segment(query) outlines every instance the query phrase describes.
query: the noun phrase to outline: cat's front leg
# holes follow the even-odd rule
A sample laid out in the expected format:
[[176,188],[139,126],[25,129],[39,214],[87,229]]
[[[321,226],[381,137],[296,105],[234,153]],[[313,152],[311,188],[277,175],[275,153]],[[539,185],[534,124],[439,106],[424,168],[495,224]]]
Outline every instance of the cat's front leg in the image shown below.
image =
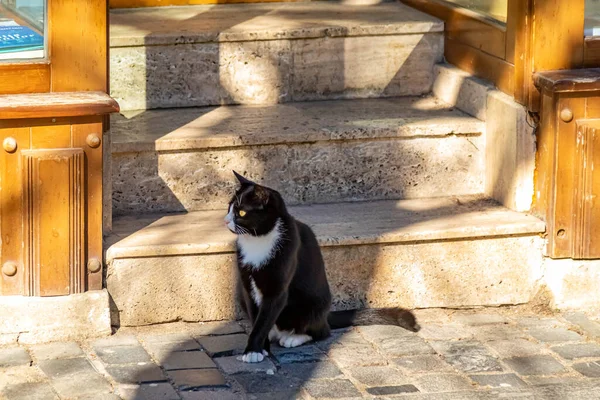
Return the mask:
[[287,299],[287,295],[283,293],[275,297],[267,298],[263,298],[260,308],[251,332],[248,341],[242,360],[245,362],[261,362],[268,353],[265,349],[269,332],[274,325],[279,315],[285,306]]

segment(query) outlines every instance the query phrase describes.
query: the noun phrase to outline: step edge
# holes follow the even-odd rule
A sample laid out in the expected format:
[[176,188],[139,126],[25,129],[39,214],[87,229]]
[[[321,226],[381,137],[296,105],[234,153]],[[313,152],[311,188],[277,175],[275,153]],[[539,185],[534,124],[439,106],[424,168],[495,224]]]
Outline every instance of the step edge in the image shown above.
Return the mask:
[[239,31],[221,32],[202,32],[198,33],[186,31],[175,31],[164,33],[144,33],[125,35],[111,32],[109,48],[119,48],[181,45],[241,42],[318,39],[325,38],[339,38],[385,36],[394,36],[444,33],[444,22],[432,17],[430,21],[414,21],[400,22],[393,24],[365,25],[359,25],[352,27],[347,27],[336,25],[326,25],[306,28],[300,27],[276,31],[265,29],[251,29]]
[[349,141],[360,140],[364,141],[392,139],[402,140],[424,138],[443,138],[451,136],[481,136],[485,131],[485,123],[473,117],[462,117],[465,121],[454,121],[439,128],[418,123],[413,125],[409,124],[400,126],[396,129],[386,128],[373,128],[366,132],[358,132],[343,137],[343,130],[323,130],[319,132],[308,132],[303,134],[285,135],[267,135],[259,137],[252,137],[252,140],[247,140],[242,136],[230,133],[228,137],[188,138],[182,138],[133,141],[119,141],[116,134],[112,134],[111,154],[146,152],[183,151],[222,148],[247,147],[273,145],[310,143],[316,142]]
[[[352,237],[317,237],[321,247],[335,247],[369,245],[396,244],[400,245],[405,244],[463,240],[480,240],[518,236],[536,236],[544,233],[546,229],[544,222],[532,216],[525,214],[530,217],[533,221],[509,223],[492,227],[487,226],[475,227],[469,232],[464,232],[464,229],[457,228],[443,231],[425,232],[393,233],[378,235],[366,235],[360,238]],[[120,247],[118,241],[106,250],[106,263],[110,265],[116,259],[201,255],[216,254],[231,254],[235,252],[234,238],[228,242],[207,243],[199,244],[155,245],[151,246]]]

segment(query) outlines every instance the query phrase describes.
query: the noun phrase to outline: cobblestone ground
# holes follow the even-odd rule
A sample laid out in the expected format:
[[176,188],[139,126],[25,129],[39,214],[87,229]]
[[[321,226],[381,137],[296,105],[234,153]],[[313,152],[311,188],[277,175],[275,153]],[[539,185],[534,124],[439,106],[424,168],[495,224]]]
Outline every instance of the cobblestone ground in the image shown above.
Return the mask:
[[0,347],[0,392],[4,399],[139,399],[192,400],[366,398],[432,400],[467,399],[600,399],[600,322],[581,313],[562,314],[540,317],[509,309],[485,309],[477,311],[424,310],[416,313],[422,328],[417,335],[397,327],[383,326],[358,327],[337,332],[328,340],[291,349],[273,348],[273,357],[258,364],[245,364],[237,359],[246,342],[247,324],[234,322],[195,324],[178,323],[135,329],[121,329],[112,337],[87,341],[82,343],[64,342],[28,346],[8,345]]

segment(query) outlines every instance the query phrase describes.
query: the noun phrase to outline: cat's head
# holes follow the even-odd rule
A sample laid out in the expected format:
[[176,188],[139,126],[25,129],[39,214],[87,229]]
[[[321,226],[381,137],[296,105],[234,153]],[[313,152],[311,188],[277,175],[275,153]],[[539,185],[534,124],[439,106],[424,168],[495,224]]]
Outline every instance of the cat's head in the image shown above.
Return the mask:
[[229,230],[235,234],[242,235],[262,236],[270,232],[275,226],[277,220],[287,212],[281,196],[277,191],[255,183],[233,171],[240,185],[233,196],[229,204],[228,213],[225,218],[225,222]]

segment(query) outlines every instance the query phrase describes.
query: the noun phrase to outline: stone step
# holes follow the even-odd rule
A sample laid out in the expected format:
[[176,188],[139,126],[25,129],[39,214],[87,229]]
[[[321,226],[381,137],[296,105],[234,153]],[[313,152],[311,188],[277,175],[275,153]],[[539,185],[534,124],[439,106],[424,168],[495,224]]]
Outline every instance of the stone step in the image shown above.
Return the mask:
[[[336,309],[397,306],[413,308],[477,306],[526,303],[531,299],[542,272],[542,252],[544,223],[532,216],[511,211],[490,200],[473,196],[463,197],[334,204],[290,207],[291,214],[312,226],[322,247]],[[106,258],[108,265],[107,286],[122,325],[141,325],[178,320],[199,321],[230,319],[237,315],[234,299],[235,271],[234,236],[224,227],[223,218],[226,213],[224,209],[175,215],[127,216],[115,219],[113,235],[108,238]]]
[[433,65],[443,59],[443,22],[399,3],[385,3],[367,7],[334,2],[305,2],[145,8],[112,10],[110,16],[110,44],[111,94],[125,110],[235,104],[270,104],[294,101],[419,95],[430,92],[433,79]]
[[231,173],[233,169],[282,192],[289,204],[300,204],[478,194],[483,192],[485,152],[484,123],[430,97],[410,98],[346,100],[282,104],[271,106],[231,106],[147,111],[126,116],[115,116],[111,124],[113,143],[113,209],[116,216],[137,213],[190,211],[222,208],[229,200],[235,183]]

